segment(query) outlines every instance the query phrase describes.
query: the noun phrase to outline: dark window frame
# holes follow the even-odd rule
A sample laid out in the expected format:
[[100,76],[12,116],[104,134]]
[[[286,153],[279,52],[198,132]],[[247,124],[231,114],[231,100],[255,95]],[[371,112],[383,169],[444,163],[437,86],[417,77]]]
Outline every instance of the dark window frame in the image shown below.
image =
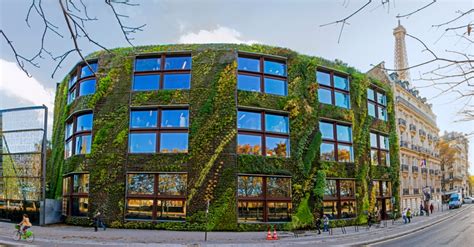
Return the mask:
[[[70,141],[71,141],[71,156],[67,157],[66,158],[66,153],[64,154],[64,158],[67,159],[75,155],[85,155],[83,154],[76,154],[75,149],[76,151],[76,141],[77,137],[81,136],[85,136],[89,135],[91,139],[91,147],[90,147],[92,150],[92,146],[93,138],[92,131],[94,124],[94,115],[92,111],[83,111],[85,112],[76,113],[69,117],[65,124],[66,126],[72,123],[72,132],[70,137],[65,136],[64,146],[65,145]],[[80,131],[76,131],[77,125],[77,118],[84,115],[88,115],[89,114],[93,115],[92,116],[92,128],[89,130]],[[67,127],[66,128],[65,126],[65,131],[67,128]]]
[[[318,89],[325,89],[330,91],[331,93],[331,105],[332,105],[346,109],[350,109],[352,108],[350,91],[351,85],[351,79],[349,75],[339,72],[325,68],[317,68],[316,73],[316,80],[317,78],[317,72],[319,72],[326,73],[330,75],[330,86],[321,84],[317,81],[318,87]],[[348,108],[343,107],[339,106],[336,105],[336,92],[342,93],[343,94],[348,95],[349,99],[349,104]],[[344,90],[342,89],[336,88],[334,82],[334,76],[343,77],[347,79],[348,83],[348,90]],[[319,102],[319,103],[324,104],[326,103]]]
[[[379,194],[378,196],[376,192],[376,204],[378,205],[380,201],[381,206],[382,205],[381,212],[382,214],[383,212],[382,219],[388,219],[389,217],[388,212],[386,207],[387,199],[391,204],[391,199],[394,194],[392,190],[392,182],[389,180],[383,180],[375,179],[377,180],[372,180],[371,187],[370,186],[371,190],[374,185],[374,182],[378,182],[378,187]],[[387,190],[389,194],[384,196],[383,191],[383,183],[386,183],[387,181],[389,185],[389,189],[388,187]],[[392,204],[391,213],[394,209]]]
[[[134,153],[130,152],[130,139],[128,145],[128,153],[131,154],[157,154],[155,153],[167,154],[160,152],[160,145],[161,133],[188,133],[188,146],[186,152],[179,152],[182,153],[189,153],[189,129],[190,123],[189,106],[160,106],[158,107],[149,107],[131,108],[129,115],[129,140],[131,135],[132,134],[136,133],[151,134],[156,134],[156,139],[155,152],[151,153]],[[188,127],[161,127],[162,113],[163,110],[188,110]],[[131,120],[131,115],[133,111],[147,111],[150,110],[157,111],[157,127],[141,128],[133,128],[130,126]],[[167,153],[172,153],[171,151]]]
[[[382,136],[388,138],[389,138],[389,136],[381,133],[371,131],[370,134],[374,134],[376,135],[377,147],[372,147],[372,145],[370,145],[371,149],[371,151],[374,150],[378,151],[377,152],[377,162],[376,166],[385,166],[389,167],[391,162],[390,161],[390,150],[388,146],[388,149],[381,148],[380,137]],[[385,153],[387,154],[389,159],[387,159],[388,165],[382,165],[381,158],[381,153]],[[390,140],[388,144],[390,147]],[[371,160],[372,162],[372,157]]]
[[[259,77],[260,83],[260,89],[259,93],[267,94],[284,97],[288,96],[288,70],[287,61],[284,59],[279,59],[266,56],[262,55],[256,55],[238,53],[237,60],[238,62],[238,58],[242,58],[253,59],[259,60],[260,71],[258,72],[243,70],[239,70],[237,65],[237,71],[238,75],[254,76]],[[268,93],[265,90],[265,78],[280,80],[283,80],[285,85],[285,94],[283,95]],[[273,74],[265,73],[264,65],[265,61],[269,61],[273,62],[282,63],[285,65],[285,76],[282,76]],[[237,90],[244,91],[248,90],[240,90],[237,85]]]
[[[135,91],[133,89],[135,78],[135,76],[140,75],[159,75],[158,89],[150,90],[142,90],[144,91],[171,90],[190,90],[191,86],[191,81],[192,59],[192,55],[189,53],[184,53],[168,54],[164,53],[162,54],[154,55],[140,56],[136,56],[134,60],[133,67],[134,72],[133,75],[131,92],[142,92],[139,90]],[[184,88],[180,89],[163,89],[165,75],[169,75],[170,74],[189,74],[190,77],[189,88],[185,89]],[[166,59],[168,57],[187,57],[191,58],[191,64],[189,69],[165,69]],[[160,59],[160,70],[135,71],[136,64],[137,59],[149,59],[154,58]]]
[[[387,93],[384,91],[380,89],[373,87],[371,87],[367,88],[373,90],[374,94],[374,100],[370,99],[367,95],[367,108],[369,104],[373,104],[375,107],[375,116],[372,116],[368,114],[370,116],[383,121],[388,121],[387,101]],[[378,102],[378,94],[383,94],[383,97],[384,95],[386,101],[385,105],[382,104]],[[385,110],[387,119],[382,119],[379,115],[379,108]]]
[[[92,60],[87,62],[89,65],[96,64],[96,71],[95,71],[90,75],[85,77],[81,77],[81,72],[83,67],[88,65],[84,63],[82,63],[76,66],[70,74],[70,79],[68,82],[68,92],[66,101],[68,105],[71,104],[80,97],[80,85],[82,82],[93,79],[95,80],[95,90],[94,94],[97,90],[97,81],[96,74],[99,68],[98,65],[99,65],[98,60]],[[70,103],[69,100],[69,96],[73,91],[74,93],[74,98]],[[75,80],[72,85],[70,85],[70,81],[74,76]],[[82,95],[85,96],[87,95]]]
[[[325,143],[326,144],[332,144],[334,147],[334,154],[335,162],[339,162],[352,163],[354,162],[354,158],[353,135],[352,125],[345,123],[323,119],[322,118],[319,122],[319,123],[323,122],[324,123],[331,124],[333,127],[333,135],[334,139],[329,139],[322,137],[322,141],[321,144]],[[351,131],[351,142],[341,141],[338,140],[337,135],[337,127],[338,125],[342,126],[349,127]],[[339,145],[346,145],[351,147],[351,157],[353,160],[348,162],[344,161],[339,161],[339,156],[338,152],[339,148],[338,149]]]
[[[357,212],[356,193],[356,183],[355,179],[349,178],[337,178],[329,177],[325,179],[327,180],[335,180],[336,182],[336,197],[329,196],[325,195],[323,195],[323,202],[336,202],[337,216],[337,217],[333,219],[352,219],[350,218],[342,218],[342,206],[343,202],[352,202],[354,203],[356,207],[355,211]],[[352,181],[353,186],[352,188],[352,192],[353,196],[351,197],[343,197],[341,194],[341,181]],[[351,217],[353,218],[357,217],[355,216],[356,217]]]
[[[182,201],[184,209],[184,218],[186,218],[187,211],[186,206],[187,193],[188,181],[188,172],[127,172],[125,178],[126,176],[126,188],[125,207],[127,208],[129,199],[134,200],[153,200],[152,213],[152,217],[151,221],[161,222],[162,221],[171,221],[169,220],[163,220],[157,219],[158,207],[158,201]],[[160,175],[167,175],[169,174],[178,174],[185,175],[186,187],[185,191],[183,195],[159,195],[159,179]],[[128,180],[128,176],[134,174],[149,174],[153,175],[153,194],[149,195],[143,194],[130,194],[128,189],[129,187]],[[137,219],[127,219],[124,213],[124,220],[129,221],[140,221]],[[170,220],[173,221],[184,221],[186,220]]]
[[[237,175],[237,182],[239,177],[262,177],[262,196],[258,197],[249,197],[239,196],[237,191],[237,208],[240,201],[241,202],[250,202],[263,203],[263,222],[269,222],[268,219],[269,203],[290,203],[292,209],[292,185],[291,181],[292,177],[290,176],[275,175],[255,174],[239,174]],[[268,178],[282,178],[289,179],[290,190],[289,193],[290,197],[272,197],[268,195],[267,186],[267,182]],[[239,223],[239,215],[237,211],[237,216]],[[237,183],[237,190],[239,190],[238,186],[238,182]]]
[[[63,209],[61,213],[66,216],[72,216],[72,211],[73,199],[78,198],[78,199],[83,198],[88,198],[89,200],[90,180],[90,174],[85,172],[81,173],[71,173],[64,175],[63,176],[63,183],[65,179],[69,179],[68,190],[65,194],[63,189],[62,194],[62,200],[67,199],[67,211],[65,214],[64,209]],[[88,192],[86,193],[82,193],[74,192],[74,176],[79,176],[82,175],[89,175],[88,184]],[[75,217],[88,217],[86,216],[73,216]]]
[[[260,136],[261,138],[261,144],[262,156],[267,156],[266,143],[266,137],[284,138],[288,140],[288,145],[287,149],[288,151],[287,155],[282,158],[290,158],[291,151],[290,138],[290,123],[289,114],[285,115],[282,113],[276,113],[271,111],[261,110],[254,110],[242,108],[238,108],[236,112],[242,111],[256,113],[260,114],[261,125],[260,130],[246,129],[237,127],[238,133],[237,135],[241,134],[245,135]],[[265,117],[267,114],[272,115],[276,115],[286,117],[288,120],[288,133],[282,133],[270,131],[266,131],[266,119]],[[238,152],[238,142],[237,145],[237,154],[242,154]],[[275,156],[276,157],[283,157],[281,156]],[[268,157],[274,157],[273,155]]]

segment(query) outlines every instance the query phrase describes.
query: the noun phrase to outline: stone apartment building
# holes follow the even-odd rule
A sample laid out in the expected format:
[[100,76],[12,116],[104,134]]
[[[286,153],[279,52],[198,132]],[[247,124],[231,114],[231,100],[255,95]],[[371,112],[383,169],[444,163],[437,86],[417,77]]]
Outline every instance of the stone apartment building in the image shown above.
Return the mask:
[[445,164],[442,166],[443,174],[442,189],[445,194],[457,193],[462,193],[463,196],[467,196],[469,191],[470,191],[469,176],[468,172],[469,168],[468,153],[468,141],[464,134],[459,132],[445,132],[443,136],[441,137],[444,141],[449,142],[450,147],[455,148],[455,160],[453,164]]

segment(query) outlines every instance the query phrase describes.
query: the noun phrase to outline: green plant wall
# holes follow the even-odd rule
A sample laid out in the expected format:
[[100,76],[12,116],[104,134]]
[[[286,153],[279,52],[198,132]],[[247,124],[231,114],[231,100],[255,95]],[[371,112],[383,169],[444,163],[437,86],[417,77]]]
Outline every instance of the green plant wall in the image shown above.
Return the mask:
[[[62,174],[87,170],[90,174],[90,213],[99,208],[104,211],[108,221],[114,227],[186,230],[252,230],[267,229],[265,224],[237,224],[237,173],[292,175],[293,218],[290,223],[277,226],[285,228],[311,228],[322,209],[322,197],[326,177],[354,177],[357,184],[358,222],[364,222],[364,211],[369,209],[368,181],[372,179],[385,178],[392,180],[394,195],[398,198],[398,153],[393,108],[393,97],[388,86],[372,79],[339,61],[332,62],[316,57],[306,56],[284,48],[256,45],[211,44],[207,45],[170,45],[123,48],[91,54],[88,58],[100,60],[97,76],[97,89],[95,95],[77,98],[70,106],[66,105],[68,77],[57,87],[52,158],[48,168],[52,175],[49,197],[61,198]],[[188,173],[187,210],[186,222],[127,222],[123,220],[125,200],[125,177],[127,171],[184,171]],[[139,155],[127,154],[129,110],[130,106],[153,105],[172,105],[187,104],[190,110],[189,149],[188,154],[161,154]],[[238,107],[263,108],[288,112],[290,119],[290,158],[267,157],[248,155],[236,155],[236,120]],[[167,52],[188,50],[192,55],[191,90],[141,92],[130,92],[134,57],[139,53]],[[287,60],[288,72],[288,96],[284,97],[236,90],[237,55],[239,51],[279,56]],[[319,162],[319,148],[322,140],[318,128],[320,116],[352,123],[354,144],[355,163]],[[318,103],[315,71],[319,65],[348,73],[351,78],[351,111]],[[64,127],[66,119],[73,113],[91,109],[94,113],[93,140],[91,154],[64,159]],[[370,167],[370,153],[369,134],[371,128],[390,134],[391,148],[391,168]],[[389,119],[388,123],[381,123],[367,116],[367,101],[366,90],[372,83],[387,90]],[[89,224],[81,219],[69,216],[68,222],[74,224]],[[204,211],[207,199],[211,202],[207,222]]]

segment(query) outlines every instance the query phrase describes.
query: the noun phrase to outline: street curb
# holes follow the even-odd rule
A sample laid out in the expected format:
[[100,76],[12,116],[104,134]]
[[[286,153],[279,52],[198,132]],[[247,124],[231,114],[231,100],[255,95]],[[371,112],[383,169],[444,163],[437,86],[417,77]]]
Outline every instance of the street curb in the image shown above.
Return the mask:
[[375,239],[367,241],[355,243],[350,245],[351,246],[362,246],[375,244],[383,242],[390,240],[396,239],[402,236],[407,236],[415,233],[425,229],[442,222],[446,220],[456,216],[468,209],[472,207],[471,205],[468,206],[463,208],[455,213],[451,215],[449,215],[431,223],[411,230],[406,231],[386,237],[380,238]]

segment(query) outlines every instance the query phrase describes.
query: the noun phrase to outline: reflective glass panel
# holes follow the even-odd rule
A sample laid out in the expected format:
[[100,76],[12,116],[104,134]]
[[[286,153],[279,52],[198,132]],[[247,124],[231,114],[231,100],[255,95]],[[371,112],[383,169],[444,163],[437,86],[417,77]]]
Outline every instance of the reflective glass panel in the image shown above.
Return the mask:
[[75,100],[76,96],[76,89],[74,89],[74,90],[68,93],[67,103],[69,104],[73,102]]
[[334,138],[334,125],[330,123],[323,122],[319,122],[319,126],[321,134],[323,139],[329,139],[333,140]]
[[384,197],[390,197],[391,195],[391,189],[390,182],[388,181],[382,181],[382,192]]
[[371,147],[376,148],[378,147],[377,140],[377,135],[374,133],[370,133],[370,141]]
[[77,131],[75,132],[92,130],[93,122],[93,114],[85,114],[77,117],[76,130]]
[[179,57],[166,57],[165,60],[165,70],[187,70],[191,69],[191,57],[189,56],[183,56]]
[[159,88],[160,75],[134,75],[133,85],[132,87],[133,91],[141,91],[154,90],[158,90]]
[[260,222],[264,220],[263,216],[264,210],[264,206],[263,202],[255,202],[239,201],[238,204],[238,221],[241,222]]
[[288,157],[289,155],[289,140],[286,138],[272,137],[268,137],[267,135],[266,140],[266,155],[269,156]]
[[380,107],[379,105],[378,109],[379,119],[386,121],[387,121],[387,113],[386,108]]
[[327,179],[326,182],[325,190],[324,192],[324,196],[335,197],[337,197],[337,187],[336,180],[331,180]]
[[71,177],[67,177],[63,178],[63,195],[69,195],[71,191],[70,190],[70,185]]
[[89,174],[74,174],[72,178],[73,178],[73,193],[89,193]]
[[338,92],[335,92],[335,105],[343,108],[350,109],[350,98],[349,94],[342,93]]
[[176,174],[168,173],[170,174],[162,173],[164,174],[159,174],[159,195],[185,196],[186,190],[186,183],[187,175],[185,174]]
[[262,125],[261,122],[261,113],[250,112],[246,111],[238,111],[238,116],[237,125],[238,129],[246,129],[257,130],[261,130]]
[[189,117],[189,111],[186,109],[178,109],[174,110],[162,110],[161,115],[162,113],[161,120],[161,127],[168,127],[183,128],[188,127]]
[[381,165],[388,166],[389,166],[390,163],[389,158],[389,153],[384,151],[381,151],[380,154],[381,161]]
[[130,133],[129,138],[129,152],[132,153],[155,153],[156,151],[156,134],[154,133]]
[[73,197],[72,199],[71,216],[87,216],[88,210],[88,199],[87,197],[83,197],[77,198],[78,197]]
[[354,201],[342,201],[341,204],[341,218],[352,218],[356,217],[356,202]]
[[64,197],[62,201],[62,215],[63,215],[67,216],[69,213],[69,206],[70,202],[68,197]]
[[268,133],[269,132],[288,133],[289,131],[288,117],[286,116],[277,115],[271,114],[265,114],[265,129]]
[[68,158],[72,156],[72,140],[71,140],[67,142],[66,141],[65,148],[65,158]]
[[329,86],[331,86],[330,75],[329,73],[324,72],[320,71],[317,71],[316,75],[318,84]]
[[291,214],[292,204],[289,202],[270,202],[266,205],[268,205],[268,213],[267,217],[269,222],[281,222],[290,221],[291,219]]
[[261,155],[262,153],[262,141],[261,136],[253,135],[238,134],[237,143],[238,141],[237,149],[237,153],[240,154],[250,154]]
[[375,101],[375,93],[373,89],[368,88],[367,91],[367,98],[370,100]]
[[372,190],[374,190],[377,197],[380,197],[381,196],[380,189],[380,181],[373,181],[373,185]]
[[385,107],[386,103],[386,95],[379,92],[377,92],[377,101],[378,103],[384,105]]
[[380,144],[380,148],[383,149],[387,149],[388,151],[389,147],[389,138],[387,136],[379,135]]
[[318,99],[320,103],[328,104],[332,104],[332,94],[330,90],[322,88],[319,88],[318,91]]
[[374,104],[369,102],[368,105],[368,114],[373,117],[376,117],[376,113],[375,106]]
[[352,142],[352,138],[351,127],[342,125],[337,125],[337,140],[339,141]]
[[263,197],[263,177],[249,176],[238,176],[238,196],[241,197]]
[[324,201],[323,204],[323,212],[330,220],[335,219],[339,217],[338,214],[337,206],[337,202],[335,201]]
[[287,95],[287,84],[285,80],[276,79],[268,78],[264,78],[264,83],[265,93],[278,95],[285,96]]
[[374,165],[378,165],[378,151],[376,150],[371,150],[371,164]]
[[342,77],[335,75],[334,76],[334,87],[340,89],[347,91],[349,91],[349,79],[348,81],[347,77]]
[[133,110],[132,112],[131,110],[130,124],[130,128],[150,128],[157,127],[157,111],[155,110]]
[[153,195],[154,189],[154,179],[155,175],[153,174],[128,174],[128,184],[127,191],[129,195]]
[[157,203],[157,220],[184,220],[186,215],[185,201],[181,200],[158,200]]
[[291,179],[289,178],[277,177],[267,177],[267,195],[268,197],[281,198],[290,198],[291,196]]
[[153,71],[160,70],[161,66],[161,58],[136,58],[135,63],[135,71]]
[[67,139],[72,136],[73,132],[73,123],[71,122],[67,123],[66,122],[65,133],[65,139]]
[[251,91],[255,92],[259,92],[261,91],[260,78],[259,76],[252,76],[239,74],[237,78],[237,84],[238,82],[237,88],[240,90]]
[[355,193],[354,192],[355,188],[355,184],[354,181],[350,180],[340,180],[340,196],[343,197],[355,197]]
[[75,74],[71,76],[69,81],[68,82],[68,89],[69,89],[76,83],[77,79],[77,78],[76,74]]
[[184,153],[188,152],[188,133],[161,133],[160,136],[160,152],[163,153]]
[[90,95],[90,94],[94,94],[96,89],[96,79],[88,79],[90,80],[81,81],[80,83],[79,96]]
[[164,77],[163,85],[163,89],[189,89],[190,87],[190,83],[191,75],[189,74],[165,74]]
[[277,75],[282,76],[286,76],[286,64],[281,62],[271,61],[264,60],[264,73],[269,74]]
[[327,161],[335,160],[334,144],[324,143],[322,143],[320,149],[320,159],[323,160],[329,160]]
[[238,60],[238,70],[242,70],[256,72],[260,72],[260,60],[258,59],[251,58],[239,57]]
[[128,199],[126,208],[125,217],[127,219],[148,220],[152,220],[153,204],[153,200],[145,199]]
[[76,145],[75,154],[89,154],[91,149],[91,135],[81,135],[76,137]]
[[353,160],[353,155],[352,146],[338,144],[338,161],[343,162],[352,162]]
[[[97,63],[89,63],[90,67],[86,65],[84,65],[81,69],[81,78],[87,77],[89,76],[93,76],[96,71],[97,73]],[[91,70],[90,68],[92,68],[92,72]]]

